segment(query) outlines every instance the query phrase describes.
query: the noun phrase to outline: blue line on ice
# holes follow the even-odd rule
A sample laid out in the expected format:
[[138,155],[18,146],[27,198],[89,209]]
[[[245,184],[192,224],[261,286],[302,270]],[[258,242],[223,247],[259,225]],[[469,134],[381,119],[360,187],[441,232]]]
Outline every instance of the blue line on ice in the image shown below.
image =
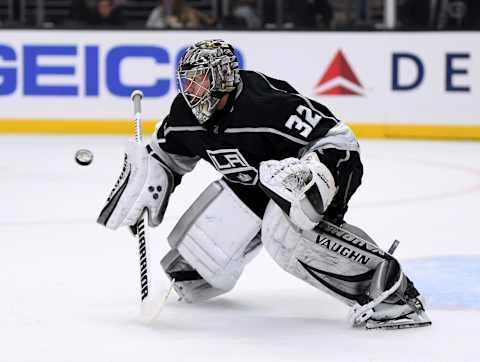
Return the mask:
[[427,300],[427,305],[429,308],[442,309],[480,309],[480,255],[474,255],[472,256],[442,256],[408,260],[402,263],[405,273],[410,277],[417,287]]

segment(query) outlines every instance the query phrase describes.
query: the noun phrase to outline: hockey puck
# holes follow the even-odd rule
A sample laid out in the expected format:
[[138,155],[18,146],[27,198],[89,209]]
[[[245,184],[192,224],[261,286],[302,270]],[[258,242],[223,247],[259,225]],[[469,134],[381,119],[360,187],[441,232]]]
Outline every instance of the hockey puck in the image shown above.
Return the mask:
[[86,166],[91,164],[93,160],[93,154],[90,150],[84,149],[79,149],[75,154],[75,160],[79,165]]

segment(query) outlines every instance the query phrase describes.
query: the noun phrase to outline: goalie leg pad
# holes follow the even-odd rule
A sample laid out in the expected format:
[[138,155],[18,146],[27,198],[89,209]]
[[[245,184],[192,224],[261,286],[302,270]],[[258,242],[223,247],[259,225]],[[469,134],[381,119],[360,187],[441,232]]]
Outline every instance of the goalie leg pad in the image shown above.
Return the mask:
[[233,288],[240,276],[246,264],[252,260],[260,251],[261,241],[258,235],[261,225],[261,221],[233,192],[224,181],[216,181],[207,187],[181,218],[168,237],[168,241],[172,249],[176,249],[189,265],[212,287],[226,292]]
[[[375,244],[345,229],[339,227],[324,220],[313,230],[301,230],[293,225],[279,207],[271,201],[267,207],[262,224],[262,241],[267,251],[280,266],[288,272],[316,287],[325,291],[349,305],[362,304],[370,300],[368,296],[373,275],[378,265],[385,261],[391,261],[398,264],[395,258],[382,250]],[[397,280],[401,274],[396,274]]]
[[169,197],[173,189],[173,176],[170,170],[165,166],[148,155],[144,145],[129,140],[127,146],[124,161],[123,169],[100,214],[97,220],[98,223],[114,230],[121,226],[131,226],[136,224],[144,210],[148,210],[148,222],[151,227],[158,226],[162,221],[165,210],[167,206]]
[[[351,321],[355,325],[364,325],[368,321],[367,329],[375,325],[387,325],[392,328],[401,328],[425,325],[430,323],[424,311],[424,302],[418,292],[402,271],[399,262],[391,255],[379,248],[368,235],[358,228],[350,225],[340,227],[324,220],[312,231],[302,230],[295,226],[276,204],[271,201],[267,207],[262,224],[262,241],[267,251],[284,270],[337,298],[353,308]],[[399,318],[405,318],[400,322]]]

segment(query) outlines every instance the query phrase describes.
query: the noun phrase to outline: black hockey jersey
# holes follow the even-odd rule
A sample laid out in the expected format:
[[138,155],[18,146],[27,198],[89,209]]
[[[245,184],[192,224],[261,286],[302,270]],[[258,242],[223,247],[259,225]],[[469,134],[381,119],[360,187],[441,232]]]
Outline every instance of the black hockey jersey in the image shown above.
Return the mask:
[[180,93],[174,100],[169,114],[153,135],[150,150],[158,155],[176,175],[177,179],[192,169],[199,159],[204,159],[223,174],[225,180],[242,201],[261,217],[269,200],[257,185],[259,162],[273,159],[280,160],[289,157],[297,157],[306,150],[328,148],[357,151],[358,144],[350,129],[338,120],[327,107],[301,95],[286,82],[268,77],[260,73],[249,71],[240,71],[242,82],[223,110],[217,110],[209,121],[203,125],[199,124]]

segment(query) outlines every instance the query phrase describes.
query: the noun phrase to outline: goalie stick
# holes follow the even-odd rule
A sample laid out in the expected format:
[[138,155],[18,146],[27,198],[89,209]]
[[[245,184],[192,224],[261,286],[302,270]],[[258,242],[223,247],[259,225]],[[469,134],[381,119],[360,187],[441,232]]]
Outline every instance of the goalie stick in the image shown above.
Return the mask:
[[[148,237],[147,230],[146,209],[140,217],[136,224],[131,229],[137,238],[139,249],[140,279],[140,317],[146,322],[150,322],[154,320],[167,300],[173,286],[173,281],[168,287],[159,279],[162,272],[160,262],[156,263],[151,262],[154,260],[153,253],[154,249],[151,242]],[[142,142],[142,129],[141,124],[142,120],[141,105],[143,94],[140,90],[135,90],[131,95],[131,99],[134,107],[135,121],[135,140],[138,144]]]

